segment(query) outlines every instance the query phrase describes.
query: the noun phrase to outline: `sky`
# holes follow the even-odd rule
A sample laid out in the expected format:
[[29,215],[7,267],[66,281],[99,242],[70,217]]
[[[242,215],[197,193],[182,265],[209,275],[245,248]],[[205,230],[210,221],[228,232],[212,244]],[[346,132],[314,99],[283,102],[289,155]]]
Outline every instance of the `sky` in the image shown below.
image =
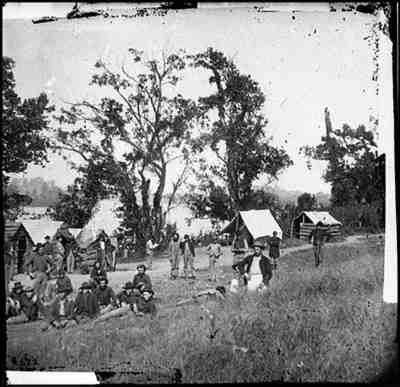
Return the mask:
[[[376,93],[376,83],[372,79],[374,66],[372,49],[367,42],[375,16],[363,14],[318,11],[261,13],[249,8],[204,9],[170,12],[165,17],[153,16],[130,18],[94,18],[86,20],[60,20],[51,23],[33,24],[30,18],[45,15],[63,16],[71,9],[72,3],[47,3],[41,8],[36,4],[9,3],[4,7],[3,40],[3,55],[12,57],[16,63],[15,74],[17,91],[23,98],[36,96],[45,90],[59,109],[65,101],[99,98],[98,92],[88,85],[95,70],[93,65],[100,57],[117,70],[128,57],[128,48],[133,47],[144,51],[148,57],[158,56],[162,50],[172,52],[182,48],[189,53],[201,52],[211,46],[233,58],[240,71],[251,75],[259,84],[266,96],[264,112],[269,121],[265,131],[268,136],[273,135],[273,144],[285,147],[295,164],[280,175],[277,185],[286,189],[329,193],[331,187],[321,179],[325,164],[314,162],[311,171],[306,166],[306,160],[298,154],[301,145],[317,145],[325,132],[324,108],[329,107],[334,129],[346,123],[353,127],[363,124],[369,127],[370,116],[379,117],[379,102]],[[61,157],[52,155],[47,167],[29,166],[26,177],[41,176],[64,188],[71,183],[76,175]],[[206,74],[196,73],[186,77],[179,88],[182,94],[196,99],[210,91]],[[175,164],[169,172],[168,178],[171,183],[179,171],[180,164]]]

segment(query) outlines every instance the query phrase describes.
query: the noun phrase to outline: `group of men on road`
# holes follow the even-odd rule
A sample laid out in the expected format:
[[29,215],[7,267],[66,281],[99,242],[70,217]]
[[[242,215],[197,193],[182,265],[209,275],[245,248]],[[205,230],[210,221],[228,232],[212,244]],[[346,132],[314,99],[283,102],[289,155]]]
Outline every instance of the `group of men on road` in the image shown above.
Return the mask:
[[21,282],[16,282],[7,300],[6,318],[9,323],[19,323],[43,319],[42,329],[46,330],[50,328],[65,328],[91,320],[95,322],[106,320],[110,318],[123,315],[131,311],[138,316],[146,314],[155,315],[156,309],[153,298],[154,294],[150,277],[145,273],[146,269],[145,265],[139,265],[135,277],[122,286],[122,291],[116,294],[108,284],[107,274],[97,262],[94,266],[93,271],[100,269],[101,276],[90,276],[90,280],[82,283],[79,288],[75,299],[71,299],[73,289],[71,281],[63,269],[58,272],[54,290],[54,294],[50,302],[46,302],[31,286],[23,287]]
[[[7,299],[6,315],[10,323],[32,321],[42,317],[44,321],[43,330],[51,327],[62,328],[90,320],[101,321],[124,315],[131,311],[138,315],[149,314],[153,316],[156,312],[153,296],[152,282],[146,271],[146,266],[142,264],[137,266],[137,272],[133,279],[124,285],[121,292],[116,295],[113,289],[108,285],[107,272],[100,260],[96,261],[90,273],[90,280],[82,283],[74,300],[70,299],[74,288],[61,263],[61,247],[51,250],[56,257],[54,270],[54,259],[50,260],[49,247],[45,244],[37,247],[27,261],[28,273],[34,281],[33,286],[24,287],[17,281]],[[280,254],[281,240],[275,230],[266,243],[270,247],[268,256],[263,254],[264,244],[256,240],[250,250],[239,259],[236,258],[232,266],[235,273],[238,286],[250,290],[264,290],[268,288],[273,272],[277,267]],[[183,278],[195,279],[193,262],[195,255],[194,243],[186,234],[181,242],[179,235],[175,232],[169,246],[169,258],[171,266],[170,279],[177,279],[179,275],[179,268],[181,257],[183,258]],[[209,259],[209,281],[217,282],[216,264],[223,253],[217,235],[206,249]],[[327,235],[322,223],[320,222],[310,235],[313,245],[316,268],[320,265],[322,258],[322,248]],[[54,286],[46,286],[48,274],[56,269],[56,280]],[[244,251],[234,244],[232,252]],[[60,236],[55,244],[62,244]]]

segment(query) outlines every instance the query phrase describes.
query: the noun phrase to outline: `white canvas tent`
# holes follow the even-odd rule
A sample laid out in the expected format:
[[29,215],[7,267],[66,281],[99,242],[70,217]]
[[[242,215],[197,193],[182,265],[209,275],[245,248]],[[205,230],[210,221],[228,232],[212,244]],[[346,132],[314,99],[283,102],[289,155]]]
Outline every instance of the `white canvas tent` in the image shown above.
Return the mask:
[[277,222],[271,213],[267,208],[263,210],[258,210],[240,211],[232,220],[222,231],[224,233],[228,233],[232,234],[238,229],[238,225],[244,225],[249,233],[255,240],[259,238],[268,236],[272,236],[273,231],[277,231],[278,237],[282,239],[282,230]]
[[24,226],[30,235],[34,243],[44,243],[44,239],[47,234],[52,238],[55,234],[58,229],[63,223],[62,221],[54,221],[44,218],[41,219],[33,220],[30,219],[24,220],[21,222]]
[[78,236],[82,229],[83,228],[69,228],[69,230],[74,237],[75,239]]
[[121,223],[121,219],[117,217],[115,211],[117,207],[121,206],[121,203],[116,199],[105,199],[98,202],[92,212],[92,216],[88,222],[80,231],[77,235],[76,238],[78,245],[82,248],[86,248],[98,238],[101,232],[103,232],[110,238],[116,232]]

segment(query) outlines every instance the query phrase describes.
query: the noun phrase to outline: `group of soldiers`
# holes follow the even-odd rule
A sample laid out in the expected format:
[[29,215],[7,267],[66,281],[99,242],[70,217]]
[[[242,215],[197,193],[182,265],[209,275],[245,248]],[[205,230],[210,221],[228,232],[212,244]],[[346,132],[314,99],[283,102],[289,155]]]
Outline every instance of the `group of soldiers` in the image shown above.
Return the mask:
[[156,313],[156,307],[154,301],[154,293],[151,280],[147,274],[145,265],[139,265],[136,273],[132,280],[124,284],[121,291],[116,294],[108,284],[107,274],[100,262],[96,261],[88,281],[85,281],[80,285],[76,296],[72,299],[73,289],[72,282],[63,269],[58,270],[54,290],[54,296],[48,301],[31,286],[24,286],[17,281],[7,299],[6,315],[8,323],[19,323],[42,319],[42,330],[47,330],[51,328],[66,328],[78,324],[85,323],[91,320],[95,322],[106,320],[110,318],[127,314],[131,312],[138,316],[149,314],[153,317]]
[[[65,253],[61,236],[56,236],[56,242],[50,251],[47,242],[37,247],[27,261],[27,273],[34,281],[32,286],[24,287],[17,281],[7,299],[7,318],[10,323],[38,320],[40,318],[44,319],[43,330],[51,327],[62,328],[88,321],[102,321],[132,312],[138,315],[149,314],[154,317],[156,311],[152,281],[146,272],[147,268],[145,264],[137,265],[137,272],[132,280],[124,284],[120,293],[116,294],[108,284],[107,271],[103,261],[99,259],[95,261],[89,276],[89,280],[82,283],[75,298],[71,299],[73,292],[72,282],[65,271]],[[280,255],[281,243],[278,233],[274,231],[272,237],[268,238],[265,244],[256,240],[250,248],[243,248],[238,240],[234,240],[232,250],[234,257],[233,270],[237,287],[252,290],[266,290],[277,267]],[[181,278],[188,279],[196,278],[194,265],[195,249],[193,241],[187,234],[180,241],[179,234],[175,233],[169,244],[170,280],[179,279],[180,262],[183,257],[183,270]],[[217,235],[206,248],[209,259],[209,281],[217,282],[217,263],[223,253]],[[322,224],[318,224],[310,236],[313,241],[315,265],[319,267],[322,257],[322,248],[326,235]],[[212,292],[206,290],[205,295],[225,295],[225,288],[223,293],[217,288]],[[48,284],[49,273],[55,272],[56,280],[54,284]],[[269,246],[269,254],[265,256],[263,249]]]

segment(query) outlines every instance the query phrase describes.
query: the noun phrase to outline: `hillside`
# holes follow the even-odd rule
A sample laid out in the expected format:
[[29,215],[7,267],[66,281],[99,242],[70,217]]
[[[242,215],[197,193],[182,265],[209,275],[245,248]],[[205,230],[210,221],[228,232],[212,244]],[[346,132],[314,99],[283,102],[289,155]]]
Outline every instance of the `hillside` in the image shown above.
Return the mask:
[[63,190],[55,184],[53,180],[48,181],[41,177],[37,177],[29,179],[25,177],[21,178],[12,178],[6,190],[10,193],[16,192],[30,196],[33,199],[29,206],[36,207],[48,207],[53,205],[57,202],[60,193],[63,193]]

